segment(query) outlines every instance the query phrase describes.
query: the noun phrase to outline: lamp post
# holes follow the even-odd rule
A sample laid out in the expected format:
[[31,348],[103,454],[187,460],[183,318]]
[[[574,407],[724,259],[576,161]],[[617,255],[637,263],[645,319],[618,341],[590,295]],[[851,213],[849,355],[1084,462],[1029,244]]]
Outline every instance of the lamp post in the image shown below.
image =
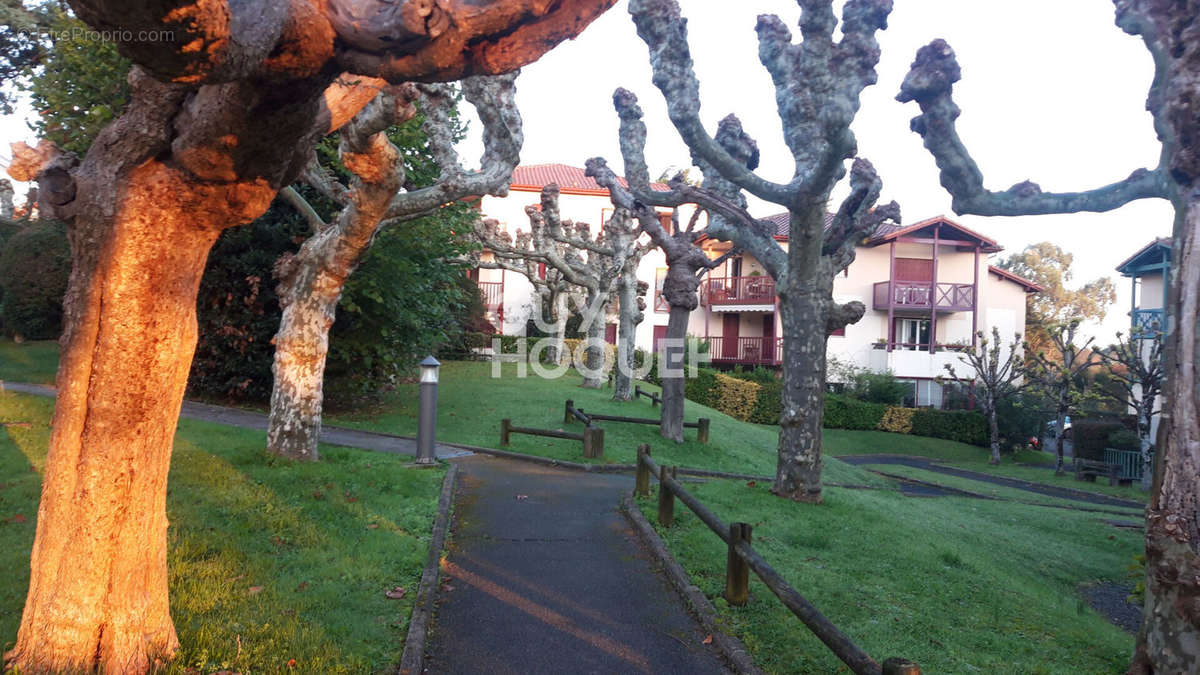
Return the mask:
[[435,464],[435,438],[437,411],[437,394],[440,363],[433,356],[429,356],[419,364],[421,369],[419,391],[419,402],[416,465],[430,465]]

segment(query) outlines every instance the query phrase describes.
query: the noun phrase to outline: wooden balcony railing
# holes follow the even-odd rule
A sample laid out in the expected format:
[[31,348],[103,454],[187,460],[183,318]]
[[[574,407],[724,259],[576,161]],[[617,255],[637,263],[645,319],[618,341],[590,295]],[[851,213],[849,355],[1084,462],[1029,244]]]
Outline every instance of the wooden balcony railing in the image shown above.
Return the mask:
[[503,282],[486,282],[480,281],[478,283],[485,307],[489,311],[497,310],[501,305],[503,301]]
[[1131,322],[1132,336],[1139,339],[1151,339],[1161,334],[1165,324],[1165,315],[1163,309],[1140,309],[1132,311]]
[[782,352],[783,342],[781,338],[771,337],[745,337],[729,338],[719,336],[704,338],[709,346],[709,355],[713,363],[759,365],[778,365],[782,363]]
[[774,305],[776,293],[774,280],[767,276],[741,276],[739,277],[718,277],[705,279],[701,288],[703,301],[708,305],[755,304]]
[[883,281],[875,284],[873,290],[874,309],[888,311],[889,305],[893,309],[919,309],[930,310],[935,308],[941,311],[971,311],[975,304],[975,287],[971,284],[894,281]]

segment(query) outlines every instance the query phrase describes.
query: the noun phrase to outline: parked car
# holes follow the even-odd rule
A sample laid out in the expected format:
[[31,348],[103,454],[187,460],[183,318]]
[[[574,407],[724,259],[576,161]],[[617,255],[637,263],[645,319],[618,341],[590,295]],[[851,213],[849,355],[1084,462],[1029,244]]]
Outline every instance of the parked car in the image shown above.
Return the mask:
[[[1057,420],[1052,420],[1046,424],[1046,435],[1050,438],[1057,438],[1058,434],[1057,425]],[[1070,416],[1065,416],[1064,421],[1064,431],[1065,437],[1069,439],[1072,425]]]

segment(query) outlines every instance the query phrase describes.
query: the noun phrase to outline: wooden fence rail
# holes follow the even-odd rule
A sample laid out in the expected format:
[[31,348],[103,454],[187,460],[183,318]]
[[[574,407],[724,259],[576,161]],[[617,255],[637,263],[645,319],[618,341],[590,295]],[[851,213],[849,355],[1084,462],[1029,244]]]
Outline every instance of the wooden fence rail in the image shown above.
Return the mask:
[[575,433],[553,430],[519,427],[512,425],[511,419],[502,419],[500,433],[500,445],[509,446],[511,434],[519,434],[581,441],[584,458],[597,458],[603,456],[604,433],[602,428],[591,426],[584,429],[583,433]]
[[635,386],[635,397],[645,397],[651,400],[652,407],[657,407],[661,405],[662,401],[659,395],[641,389],[640,386]]
[[921,675],[919,666],[903,658],[890,658],[881,666],[843,633],[767,563],[751,545],[751,526],[746,523],[726,524],[675,479],[673,469],[657,465],[651,458],[649,445],[638,447],[635,492],[642,496],[648,495],[651,474],[659,479],[658,518],[663,526],[670,527],[674,521],[674,499],[681,501],[728,546],[725,599],[732,605],[744,605],[748,599],[748,570],[752,570],[795,616],[841,660],[858,675]]
[[[564,423],[569,424],[575,419],[589,426],[596,421],[610,421],[624,423],[659,425],[662,419],[646,418],[640,418],[592,413],[587,413],[582,409],[575,408],[573,400],[568,399],[565,404],[564,415]],[[684,422],[682,427],[697,429],[697,442],[707,444],[710,437],[710,418],[699,418],[696,422]]]

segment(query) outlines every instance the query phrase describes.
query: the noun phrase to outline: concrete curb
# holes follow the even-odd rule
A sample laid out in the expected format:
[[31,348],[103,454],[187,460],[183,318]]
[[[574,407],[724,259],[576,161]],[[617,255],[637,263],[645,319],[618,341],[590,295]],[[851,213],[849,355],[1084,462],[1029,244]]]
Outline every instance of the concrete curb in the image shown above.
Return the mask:
[[627,496],[622,499],[621,508],[650,550],[659,561],[671,583],[688,604],[707,632],[711,634],[714,644],[725,656],[736,672],[751,675],[762,675],[762,671],[755,666],[744,644],[736,638],[728,635],[719,628],[715,607],[691,580],[687,573],[669,551],[653,527],[633,502],[631,497]]
[[418,675],[423,672],[426,640],[440,573],[440,562],[449,525],[450,514],[454,496],[454,488],[458,470],[457,466],[450,464],[445,477],[438,503],[438,510],[433,529],[427,561],[419,584],[400,663],[396,673],[400,675]]

